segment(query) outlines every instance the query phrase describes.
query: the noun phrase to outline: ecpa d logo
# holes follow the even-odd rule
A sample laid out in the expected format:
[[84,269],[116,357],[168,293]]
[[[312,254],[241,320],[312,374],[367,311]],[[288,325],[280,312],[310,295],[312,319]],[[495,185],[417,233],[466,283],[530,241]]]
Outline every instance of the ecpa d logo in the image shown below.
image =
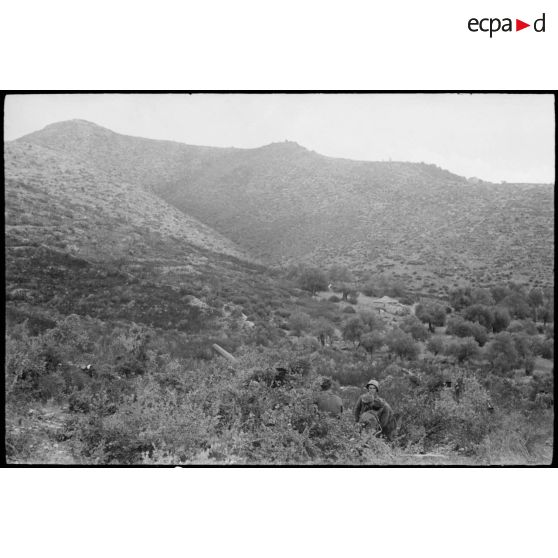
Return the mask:
[[[515,30],[513,27],[512,18],[480,18],[482,19],[472,18],[468,22],[468,29],[472,32],[488,32],[491,39],[495,32],[507,32],[520,31],[529,27],[532,25],[519,19],[515,19]],[[545,12],[542,16],[534,21],[532,27],[535,32],[545,32]]]

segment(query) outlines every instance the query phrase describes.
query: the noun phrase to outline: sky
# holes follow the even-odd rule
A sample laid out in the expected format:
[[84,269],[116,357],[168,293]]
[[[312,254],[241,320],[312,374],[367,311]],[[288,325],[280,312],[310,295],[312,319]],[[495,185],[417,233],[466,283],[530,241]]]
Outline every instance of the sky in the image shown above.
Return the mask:
[[237,94],[61,94],[49,95],[33,94],[29,95],[8,95],[5,102],[4,128],[5,140],[11,140],[55,122],[77,118],[88,120],[119,133],[156,139],[167,139],[194,145],[252,148],[279,141],[290,140],[324,155],[360,160],[388,160],[432,163],[460,175],[498,182],[554,182],[554,100],[552,95],[474,94]]

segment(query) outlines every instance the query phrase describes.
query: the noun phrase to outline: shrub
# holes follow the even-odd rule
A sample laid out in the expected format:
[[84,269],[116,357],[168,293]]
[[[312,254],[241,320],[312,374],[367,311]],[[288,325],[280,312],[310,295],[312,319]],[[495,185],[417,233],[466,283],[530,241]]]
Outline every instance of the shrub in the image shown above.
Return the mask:
[[454,356],[457,358],[460,363],[474,358],[479,355],[479,346],[473,337],[467,337],[466,338],[451,341],[444,349],[444,354]]
[[507,308],[512,318],[519,319],[528,318],[531,314],[531,309],[523,294],[517,291],[514,291],[501,300],[500,304]]
[[326,342],[331,340],[334,333],[334,329],[330,322],[324,319],[325,318],[320,318],[313,323],[312,330],[320,342],[322,346],[325,346]]
[[327,289],[328,284],[326,276],[322,271],[316,268],[306,268],[301,271],[298,280],[299,286],[304,290],[306,290],[314,294],[319,291],[322,291]]
[[379,296],[379,292],[374,283],[366,283],[361,289],[363,294],[370,297],[375,297]]
[[365,311],[358,314],[365,327],[367,331],[380,330],[384,330],[385,324],[376,312]]
[[535,359],[531,357],[527,357],[525,360],[525,373],[530,376],[533,372],[535,367]]
[[544,340],[537,336],[529,336],[528,339],[528,345],[532,355],[541,356],[543,344]]
[[481,347],[485,344],[488,338],[488,333],[484,327],[477,323],[466,321],[458,317],[448,320],[446,332],[451,335],[455,335],[458,337],[473,337]]
[[291,331],[297,335],[301,335],[302,333],[310,330],[312,323],[311,319],[309,315],[301,311],[297,311],[292,313],[288,320],[289,327]]
[[360,317],[353,317],[348,320],[344,326],[342,331],[343,339],[354,343],[355,345],[360,343],[362,335],[366,332],[367,329],[366,326]]
[[459,287],[450,290],[449,295],[449,301],[451,306],[457,311],[459,311],[471,305],[471,287]]
[[492,306],[494,303],[494,299],[490,291],[486,289],[478,288],[472,291],[471,296],[471,301],[472,305]]
[[523,330],[526,334],[531,335],[535,335],[539,333],[536,325],[531,319],[527,319],[522,321]]
[[412,336],[398,328],[394,328],[387,334],[385,339],[390,351],[394,353],[398,356],[410,360],[415,360],[420,350],[413,340]]
[[518,362],[519,356],[515,347],[514,341],[511,335],[505,331],[497,334],[493,340],[487,345],[485,354],[495,370],[505,373],[518,366]]
[[446,312],[444,307],[438,304],[432,303],[420,303],[415,309],[415,316],[422,322],[428,324],[429,330],[433,332],[436,326],[442,327],[446,321]]
[[338,296],[334,295],[333,295],[328,298],[328,299],[330,302],[337,303],[341,301],[341,300]]
[[427,374],[428,381],[415,386],[403,376],[392,376],[381,383],[381,394],[394,408],[399,416],[398,444],[416,451],[428,451],[438,446],[457,448],[473,453],[489,432],[490,424],[488,406],[490,396],[475,376],[460,368],[456,368],[439,372],[431,368]]
[[511,319],[510,315],[507,309],[499,307],[495,307],[493,311],[493,315],[494,317],[492,326],[494,334],[504,330],[509,326]]
[[414,316],[407,316],[403,322],[400,327],[404,332],[408,333],[412,336],[415,341],[425,341],[428,337],[428,331],[421,321]]
[[514,320],[508,325],[507,330],[510,333],[515,333],[522,332],[524,329],[522,322],[519,320]]
[[507,296],[512,292],[506,287],[502,285],[496,285],[490,289],[491,294],[496,304],[498,304]]
[[356,310],[351,306],[347,306],[343,308],[343,313],[356,313]]
[[371,355],[377,350],[378,350],[383,346],[385,342],[384,337],[379,331],[373,331],[368,333],[363,334],[361,338],[361,346]]
[[492,329],[494,321],[494,315],[492,310],[487,306],[480,304],[475,304],[465,309],[463,315],[465,320],[478,323],[487,329]]
[[443,352],[444,348],[444,342],[442,338],[438,337],[431,337],[428,341],[426,346],[429,351],[436,355]]
[[474,376],[463,375],[459,380],[459,393],[452,389],[443,389],[435,405],[435,415],[438,421],[442,422],[446,440],[467,451],[474,451],[476,447],[484,438],[488,434],[490,425],[489,418],[488,403],[491,397]]

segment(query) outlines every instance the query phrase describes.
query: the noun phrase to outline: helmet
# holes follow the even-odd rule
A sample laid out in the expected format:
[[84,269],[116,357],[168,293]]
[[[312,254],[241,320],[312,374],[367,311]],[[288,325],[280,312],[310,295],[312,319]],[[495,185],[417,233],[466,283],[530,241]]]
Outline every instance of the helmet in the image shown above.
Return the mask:
[[328,389],[331,387],[332,383],[331,378],[327,377],[322,377],[320,380],[320,387],[324,390]]
[[380,389],[379,382],[373,379],[372,379],[367,382],[366,387],[367,388],[371,385],[375,386],[377,391]]

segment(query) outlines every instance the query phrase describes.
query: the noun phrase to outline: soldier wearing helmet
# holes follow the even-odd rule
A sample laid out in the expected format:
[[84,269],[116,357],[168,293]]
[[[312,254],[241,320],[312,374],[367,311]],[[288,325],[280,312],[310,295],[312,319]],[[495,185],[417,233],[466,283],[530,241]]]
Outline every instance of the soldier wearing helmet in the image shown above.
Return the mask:
[[366,385],[367,392],[359,397],[355,409],[355,421],[363,427],[361,428],[371,429],[390,439],[393,435],[396,425],[394,414],[389,404],[378,395],[380,387],[378,380],[370,379]]

